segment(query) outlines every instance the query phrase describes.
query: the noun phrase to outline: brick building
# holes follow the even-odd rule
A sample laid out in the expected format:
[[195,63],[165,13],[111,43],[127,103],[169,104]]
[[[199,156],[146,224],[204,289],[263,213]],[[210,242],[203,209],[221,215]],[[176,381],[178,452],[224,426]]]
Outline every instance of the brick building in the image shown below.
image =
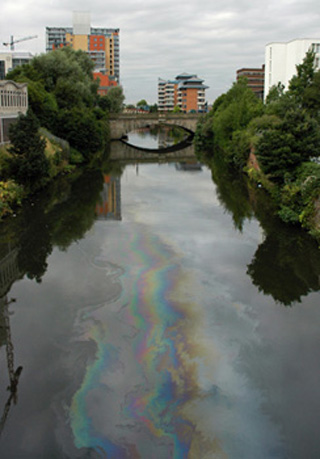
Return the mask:
[[158,84],[158,107],[159,111],[172,111],[175,107],[179,107],[184,113],[197,112],[207,112],[207,104],[205,100],[205,91],[208,87],[203,84],[204,80],[197,77],[197,75],[184,73],[179,75],[173,80],[164,80],[159,77]]
[[265,67],[263,64],[261,68],[244,68],[237,70],[237,82],[241,76],[247,78],[248,85],[257,96],[258,98],[263,99],[264,93],[264,85],[265,71]]

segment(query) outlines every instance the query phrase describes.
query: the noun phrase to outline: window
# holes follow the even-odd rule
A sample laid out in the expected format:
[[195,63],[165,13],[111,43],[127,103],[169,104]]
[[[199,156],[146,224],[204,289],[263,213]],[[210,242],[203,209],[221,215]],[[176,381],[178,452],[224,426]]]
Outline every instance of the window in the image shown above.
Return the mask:
[[316,53],[320,53],[320,43],[313,43],[312,46],[312,50]]

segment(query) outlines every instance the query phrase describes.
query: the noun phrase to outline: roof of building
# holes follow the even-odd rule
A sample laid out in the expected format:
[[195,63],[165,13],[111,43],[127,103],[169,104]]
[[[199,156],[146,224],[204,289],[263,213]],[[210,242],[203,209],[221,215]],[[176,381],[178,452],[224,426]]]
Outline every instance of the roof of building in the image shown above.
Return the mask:
[[18,83],[12,80],[0,80],[0,86],[2,87],[9,86],[13,85],[14,86],[18,89],[20,89],[24,88],[28,86],[27,83]]

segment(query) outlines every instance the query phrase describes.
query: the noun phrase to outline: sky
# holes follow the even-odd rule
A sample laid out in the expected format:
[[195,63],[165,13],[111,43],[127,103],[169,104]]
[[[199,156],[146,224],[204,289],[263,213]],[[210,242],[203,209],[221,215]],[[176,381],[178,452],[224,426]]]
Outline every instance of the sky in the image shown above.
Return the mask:
[[91,15],[91,27],[120,28],[120,76],[125,96],[125,103],[135,104],[142,99],[146,99],[149,104],[157,103],[158,78],[171,79],[184,72],[198,75],[209,88],[205,93],[209,105],[220,95],[228,90],[236,79],[236,70],[245,67],[261,67],[264,62],[265,45],[271,42],[286,42],[298,38],[320,38],[320,0],[271,0],[264,2],[257,0],[120,0],[109,2],[103,0],[62,0],[1,0],[0,15],[0,52],[9,49],[1,44],[9,41],[12,34],[17,39],[37,34],[37,38],[15,44],[15,51],[27,51],[37,54],[45,52],[45,26],[72,26],[73,19],[72,15],[73,11],[89,11]]

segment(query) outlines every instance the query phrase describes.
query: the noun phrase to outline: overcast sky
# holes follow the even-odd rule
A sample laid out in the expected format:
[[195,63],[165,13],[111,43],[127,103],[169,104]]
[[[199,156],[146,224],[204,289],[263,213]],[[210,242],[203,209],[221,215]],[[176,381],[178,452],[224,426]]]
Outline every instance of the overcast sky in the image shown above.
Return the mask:
[[135,103],[144,98],[150,103],[157,103],[157,86],[158,78],[171,79],[183,72],[198,74],[210,88],[207,91],[207,101],[212,104],[216,97],[228,90],[236,78],[236,70],[243,67],[260,67],[264,62],[265,44],[276,41],[289,41],[296,38],[320,38],[320,0],[271,0],[264,2],[256,0],[120,0],[109,2],[102,0],[45,0],[1,0],[0,15],[0,51],[7,50],[1,43],[9,41],[12,34],[15,39],[38,34],[38,38],[17,44],[15,50],[37,53],[45,52],[45,26],[72,26],[72,11],[91,11],[91,26],[96,27],[120,28],[120,75],[127,103]]

